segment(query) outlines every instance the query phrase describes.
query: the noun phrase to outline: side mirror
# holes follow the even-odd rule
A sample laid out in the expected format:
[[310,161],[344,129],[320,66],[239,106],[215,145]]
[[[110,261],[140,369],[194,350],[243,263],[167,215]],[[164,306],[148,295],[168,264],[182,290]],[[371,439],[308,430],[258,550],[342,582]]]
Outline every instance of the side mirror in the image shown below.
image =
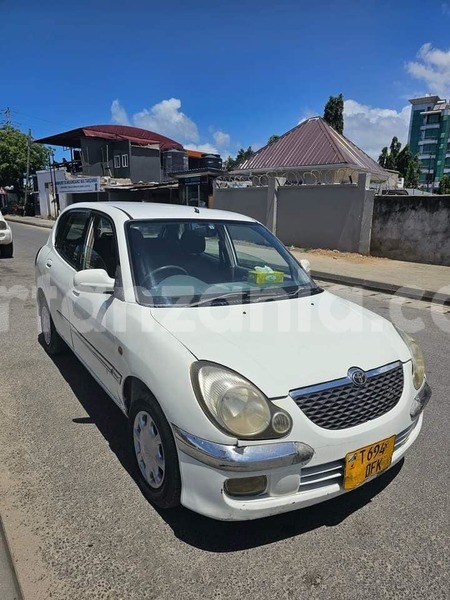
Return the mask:
[[114,288],[115,280],[110,277],[104,269],[88,269],[77,272],[74,276],[73,281],[73,285],[76,291],[107,294],[114,292]]
[[301,259],[300,262],[300,264],[304,271],[309,274],[311,270],[311,268],[310,261],[307,259]]

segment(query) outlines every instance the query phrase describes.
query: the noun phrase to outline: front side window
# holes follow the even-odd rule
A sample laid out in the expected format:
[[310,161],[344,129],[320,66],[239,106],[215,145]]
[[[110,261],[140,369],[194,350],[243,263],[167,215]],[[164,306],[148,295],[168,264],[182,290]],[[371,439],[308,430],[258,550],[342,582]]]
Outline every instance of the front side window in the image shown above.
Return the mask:
[[260,224],[250,222],[193,220],[185,221],[132,221],[127,224],[127,238],[138,300],[144,304],[154,306],[191,306],[235,304],[290,298],[316,293],[320,290],[287,251],[281,242]]
[[85,244],[90,221],[90,211],[82,210],[72,210],[62,215],[59,221],[55,237],[55,246],[58,252],[71,266],[77,270],[82,269],[83,255],[83,248]]
[[84,269],[105,269],[111,278],[115,278],[117,269],[119,265],[118,249],[116,235],[112,223],[108,217],[98,214],[93,214],[92,225],[89,229],[86,237],[86,241],[82,255],[82,260],[80,267]]

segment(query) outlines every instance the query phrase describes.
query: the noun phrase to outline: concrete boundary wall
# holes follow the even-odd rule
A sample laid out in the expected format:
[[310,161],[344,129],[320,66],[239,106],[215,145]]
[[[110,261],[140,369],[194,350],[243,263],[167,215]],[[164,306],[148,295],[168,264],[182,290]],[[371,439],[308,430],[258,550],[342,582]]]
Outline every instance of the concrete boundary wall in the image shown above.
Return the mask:
[[376,196],[374,204],[371,245],[370,250],[372,255],[399,260],[450,266],[450,196]]
[[370,246],[370,234],[374,192],[366,189],[366,174],[361,174],[356,184],[278,186],[275,178],[265,187],[233,188],[216,188],[214,192],[214,208],[233,211],[253,217],[275,231],[279,238],[286,244],[301,247],[336,249],[342,251],[368,253]]

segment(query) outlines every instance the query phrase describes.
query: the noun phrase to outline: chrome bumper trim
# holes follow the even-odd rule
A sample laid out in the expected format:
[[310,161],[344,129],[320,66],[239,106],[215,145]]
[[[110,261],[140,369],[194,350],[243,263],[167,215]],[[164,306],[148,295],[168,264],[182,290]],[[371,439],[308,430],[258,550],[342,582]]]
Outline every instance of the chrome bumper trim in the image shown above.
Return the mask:
[[261,444],[250,446],[235,446],[220,444],[205,440],[184,431],[172,424],[178,449],[188,455],[202,463],[223,471],[251,472],[271,469],[293,465],[306,465],[311,459],[315,451],[309,446],[300,442],[279,442],[268,444]]

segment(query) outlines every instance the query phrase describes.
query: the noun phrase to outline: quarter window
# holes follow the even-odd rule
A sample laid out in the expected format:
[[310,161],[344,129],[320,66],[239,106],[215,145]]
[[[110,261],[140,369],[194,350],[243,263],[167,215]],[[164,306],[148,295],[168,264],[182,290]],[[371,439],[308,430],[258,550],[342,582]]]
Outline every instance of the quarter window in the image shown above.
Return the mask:
[[114,229],[111,220],[105,216],[97,214],[93,218],[93,226],[91,234],[88,237],[84,254],[84,260],[83,269],[105,269],[110,277],[115,278],[118,265],[119,266],[117,241]]

